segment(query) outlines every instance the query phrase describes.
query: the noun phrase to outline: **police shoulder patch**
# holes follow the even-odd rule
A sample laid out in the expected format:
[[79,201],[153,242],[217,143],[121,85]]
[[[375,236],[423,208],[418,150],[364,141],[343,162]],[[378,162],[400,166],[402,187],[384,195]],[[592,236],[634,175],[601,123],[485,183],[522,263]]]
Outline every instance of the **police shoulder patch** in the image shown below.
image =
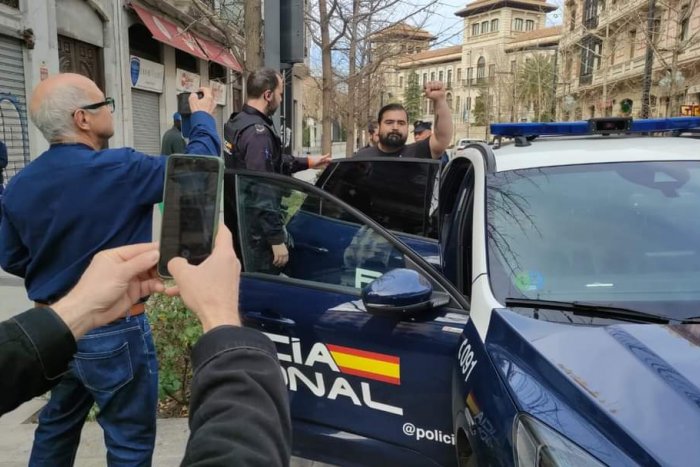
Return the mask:
[[257,133],[264,133],[265,131],[265,126],[261,124],[255,124],[255,129]]

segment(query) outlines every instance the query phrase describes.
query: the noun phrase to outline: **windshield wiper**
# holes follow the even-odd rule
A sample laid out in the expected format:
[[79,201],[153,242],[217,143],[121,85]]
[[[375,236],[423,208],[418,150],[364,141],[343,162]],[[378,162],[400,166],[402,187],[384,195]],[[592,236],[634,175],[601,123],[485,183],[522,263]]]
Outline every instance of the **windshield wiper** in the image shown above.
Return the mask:
[[507,307],[516,307],[534,309],[544,309],[566,311],[578,315],[597,317],[615,318],[625,320],[640,322],[663,324],[680,324],[684,322],[663,316],[632,309],[575,301],[568,302],[560,301],[519,298],[506,298],[505,303]]

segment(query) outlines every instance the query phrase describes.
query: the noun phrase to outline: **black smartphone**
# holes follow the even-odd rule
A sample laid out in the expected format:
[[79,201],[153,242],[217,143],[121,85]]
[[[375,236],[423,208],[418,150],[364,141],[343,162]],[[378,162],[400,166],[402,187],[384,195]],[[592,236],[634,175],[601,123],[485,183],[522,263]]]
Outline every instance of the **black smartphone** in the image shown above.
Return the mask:
[[223,174],[223,162],[219,157],[190,155],[170,155],[167,162],[164,187],[162,219],[160,237],[160,259],[158,265],[158,274],[164,278],[172,278],[166,266],[172,258],[180,256],[186,259],[190,264],[197,265],[203,262],[212,251],[219,221],[219,215]]
[[[181,115],[186,116],[192,115],[191,109],[189,104],[189,100],[190,92],[183,92],[177,95],[178,111]],[[202,100],[204,93],[200,91],[196,92],[198,98]]]

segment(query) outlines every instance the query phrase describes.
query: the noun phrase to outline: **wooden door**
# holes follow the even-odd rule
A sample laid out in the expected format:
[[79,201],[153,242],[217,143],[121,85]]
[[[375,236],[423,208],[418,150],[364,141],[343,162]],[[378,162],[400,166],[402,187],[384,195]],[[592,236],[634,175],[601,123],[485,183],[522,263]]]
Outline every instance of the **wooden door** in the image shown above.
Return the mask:
[[81,74],[91,79],[97,84],[100,89],[104,91],[104,84],[101,55],[101,48],[78,40],[59,35],[58,37],[59,49],[59,68],[61,73],[68,72]]

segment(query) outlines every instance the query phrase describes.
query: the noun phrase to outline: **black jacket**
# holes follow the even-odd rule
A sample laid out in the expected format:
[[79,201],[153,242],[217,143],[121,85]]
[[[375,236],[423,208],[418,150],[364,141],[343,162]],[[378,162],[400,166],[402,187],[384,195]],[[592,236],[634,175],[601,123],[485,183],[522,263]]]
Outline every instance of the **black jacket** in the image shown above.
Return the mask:
[[[288,466],[291,458],[291,425],[288,397],[274,345],[269,339],[256,330],[229,326],[222,326],[210,331],[200,338],[192,352],[192,360],[195,371],[192,387],[189,422],[191,432],[182,466]],[[0,323],[0,405],[0,415],[15,408],[21,403],[45,392],[57,384],[76,350],[75,340],[67,325],[49,308],[33,309]]]
[[192,352],[192,361],[194,372],[190,404],[190,428],[191,432],[182,466],[289,466],[291,454],[291,423],[288,396],[274,344],[263,334],[253,329],[228,326],[221,326],[210,331],[197,342]]
[[[308,158],[299,158],[281,153],[281,142],[271,119],[256,109],[246,104],[238,114],[227,122],[224,128],[224,158],[227,169],[244,169],[289,175],[308,168]],[[284,214],[281,207],[281,200],[285,193],[275,187],[265,184],[250,183],[242,187],[243,198],[238,205],[246,207],[244,214],[247,226],[245,244],[254,249],[269,251],[270,245],[283,244],[286,240],[284,229]]]
[[25,401],[44,393],[60,381],[61,375],[67,371],[68,364],[76,350],[76,343],[70,330],[51,308],[37,308],[25,312],[10,319],[0,323],[0,372],[3,376],[0,380],[0,415],[12,410]]

